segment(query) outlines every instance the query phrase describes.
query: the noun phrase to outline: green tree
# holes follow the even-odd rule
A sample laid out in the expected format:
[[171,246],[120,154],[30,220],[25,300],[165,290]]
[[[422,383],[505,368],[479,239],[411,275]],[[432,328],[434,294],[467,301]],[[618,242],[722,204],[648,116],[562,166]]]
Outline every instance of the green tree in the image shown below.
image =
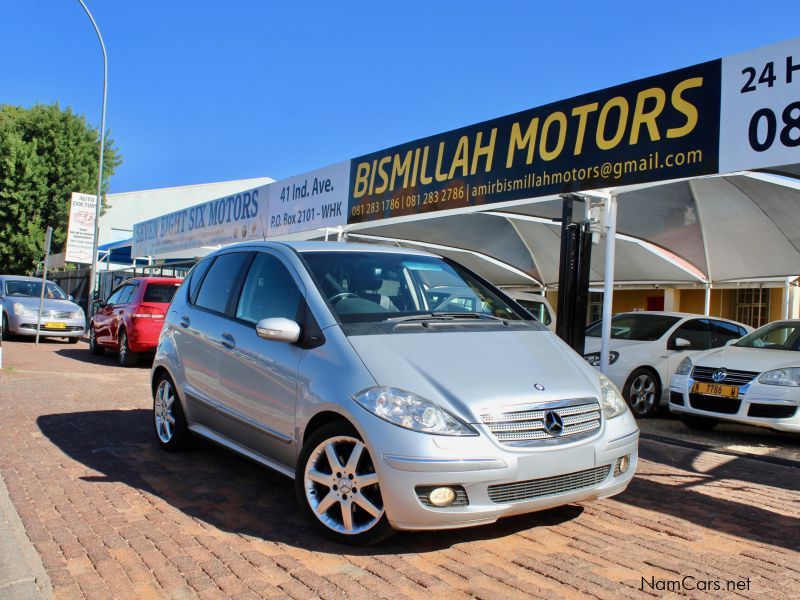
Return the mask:
[[[46,226],[53,226],[52,253],[61,252],[65,247],[71,192],[96,194],[98,161],[100,147],[98,130],[90,126],[83,115],[76,115],[69,107],[63,111],[57,103],[51,105],[37,105],[27,108],[9,105],[0,105],[0,273],[22,273],[32,270],[42,257]],[[107,194],[109,180],[122,158],[106,133],[102,193]]]

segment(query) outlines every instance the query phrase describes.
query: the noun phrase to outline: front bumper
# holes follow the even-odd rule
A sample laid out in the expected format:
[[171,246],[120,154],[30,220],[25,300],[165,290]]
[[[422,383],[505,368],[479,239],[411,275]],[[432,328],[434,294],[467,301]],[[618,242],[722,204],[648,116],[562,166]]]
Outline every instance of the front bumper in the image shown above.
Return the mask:
[[[600,432],[591,438],[561,445],[517,447],[502,445],[482,426],[478,426],[481,435],[474,437],[431,436],[407,431],[376,418],[365,438],[378,457],[376,464],[388,519],[395,529],[443,529],[488,524],[502,517],[532,512],[571,503],[608,497],[624,491],[634,475],[638,457],[638,429],[630,412],[604,422]],[[468,505],[439,508],[423,505],[416,492],[418,486],[462,486],[468,498]],[[510,501],[497,500],[497,490],[518,482],[531,482],[545,490],[534,498]],[[550,481],[578,481],[582,473],[601,471],[608,466],[607,475],[581,486],[560,485],[554,493]],[[617,460],[629,456],[630,464],[624,474],[614,473]]]
[[[769,428],[780,431],[800,433],[800,392],[798,388],[758,384],[757,379],[746,385],[740,386],[738,398],[721,399],[715,410],[702,410],[693,405],[690,392],[694,381],[690,375],[672,375],[670,382],[670,411],[677,414],[687,414]],[[776,414],[783,413],[791,416],[778,417],[757,416],[771,413]]]
[[[85,332],[85,322],[83,318],[73,319],[60,319],[47,317],[42,319],[42,326],[40,332],[40,337],[56,337],[71,338],[84,336]],[[24,336],[35,336],[37,332],[37,317],[25,316],[20,316],[9,314],[8,319],[9,332],[15,335]],[[53,326],[56,322],[60,326]]]

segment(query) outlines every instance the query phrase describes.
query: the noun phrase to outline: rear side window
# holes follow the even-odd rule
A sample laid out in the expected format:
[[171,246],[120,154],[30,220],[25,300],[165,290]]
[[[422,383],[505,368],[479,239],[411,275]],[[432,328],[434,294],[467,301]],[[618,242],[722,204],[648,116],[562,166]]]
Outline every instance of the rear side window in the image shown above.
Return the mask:
[[242,289],[236,312],[236,318],[255,323],[264,318],[282,317],[292,320],[296,320],[301,294],[297,285],[288,270],[278,258],[266,253],[258,253],[253,261]]
[[170,303],[180,284],[176,282],[177,283],[151,283],[147,285],[144,293],[143,302],[164,303]]
[[213,262],[213,258],[203,260],[196,265],[192,270],[189,276],[188,289],[189,300],[192,304],[196,303],[197,296],[204,276]]
[[121,293],[118,299],[117,304],[127,304],[135,291],[136,287],[135,285],[128,284],[122,288]]
[[243,271],[251,257],[250,253],[237,252],[218,256],[209,269],[201,284],[195,304],[199,307],[224,314],[239,281]]

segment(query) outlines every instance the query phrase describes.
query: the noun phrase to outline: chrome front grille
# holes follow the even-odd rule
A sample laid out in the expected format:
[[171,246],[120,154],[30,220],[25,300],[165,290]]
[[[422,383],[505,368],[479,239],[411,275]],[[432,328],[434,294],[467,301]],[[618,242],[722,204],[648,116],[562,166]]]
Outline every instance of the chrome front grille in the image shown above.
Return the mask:
[[[716,367],[695,366],[692,373],[693,379],[697,381],[711,382],[742,386],[749,384],[759,373],[755,372],[727,369]],[[722,381],[715,382],[713,378],[714,373],[721,370],[726,371],[726,376]]]
[[[481,420],[498,441],[505,443],[515,443],[539,440],[569,438],[581,434],[588,434],[600,428],[601,422],[601,407],[596,399],[576,399],[554,403],[538,405],[515,411],[481,414]],[[545,421],[546,415],[551,412],[557,414],[563,425],[561,432],[552,432],[546,428]]]
[[492,485],[488,487],[489,498],[496,503],[508,503],[533,500],[539,498],[567,493],[596,485],[605,480],[611,470],[609,465],[603,466],[572,473],[544,478],[505,484]]

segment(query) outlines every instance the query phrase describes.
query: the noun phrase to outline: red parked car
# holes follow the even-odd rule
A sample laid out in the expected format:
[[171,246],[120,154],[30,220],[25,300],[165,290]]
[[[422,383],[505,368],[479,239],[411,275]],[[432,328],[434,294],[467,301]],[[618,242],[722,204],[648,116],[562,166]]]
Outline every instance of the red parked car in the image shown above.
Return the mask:
[[119,363],[123,366],[136,366],[140,354],[154,351],[158,343],[158,339],[168,307],[175,293],[183,280],[176,278],[152,277],[139,277],[126,280],[116,287],[105,302],[99,302],[95,313],[90,322],[89,329],[89,341],[90,351],[94,354],[101,355],[108,349],[118,353]]

